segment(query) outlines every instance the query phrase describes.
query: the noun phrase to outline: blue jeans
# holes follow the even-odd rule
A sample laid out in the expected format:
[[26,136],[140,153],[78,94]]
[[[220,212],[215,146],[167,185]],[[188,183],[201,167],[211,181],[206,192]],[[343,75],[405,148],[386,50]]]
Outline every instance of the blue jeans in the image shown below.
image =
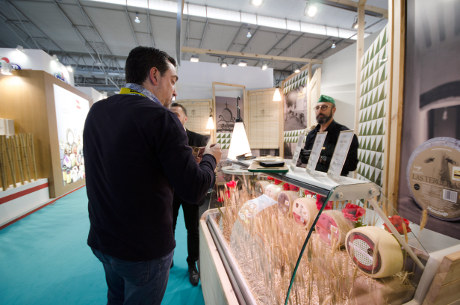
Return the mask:
[[119,259],[103,253],[95,249],[92,249],[96,257],[103,263],[108,287],[107,302],[108,305],[121,305],[142,304],[157,305],[161,304],[166,288],[169,276],[169,272],[173,257],[173,251],[165,256],[155,260],[134,262]]

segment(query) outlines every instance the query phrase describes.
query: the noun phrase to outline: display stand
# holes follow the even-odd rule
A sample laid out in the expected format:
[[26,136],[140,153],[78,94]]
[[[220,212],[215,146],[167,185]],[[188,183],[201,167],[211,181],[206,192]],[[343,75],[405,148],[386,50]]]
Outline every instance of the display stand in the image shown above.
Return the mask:
[[[211,260],[201,260],[203,294],[206,304],[217,304],[216,296],[220,295],[224,300],[220,299],[219,304],[256,304],[247,285],[242,273],[233,256],[222,237],[217,224],[213,219],[223,211],[215,209],[206,212],[200,220],[200,253],[214,253]],[[330,196],[330,200],[351,200],[364,199],[370,201],[379,194],[379,188],[373,183],[345,177],[341,177],[333,180],[325,174],[317,172],[313,175],[309,175],[302,168],[296,168],[285,174],[269,173],[272,177],[325,196]],[[441,287],[446,291],[452,288],[457,281],[458,276],[452,275],[446,281],[445,277],[440,278],[439,274],[441,267],[455,269],[460,263],[460,245],[455,246],[447,245],[445,250],[427,254],[427,262],[426,266],[415,257],[413,265],[418,265],[417,269],[421,276],[420,283],[417,287],[412,301],[407,304],[422,304],[426,296],[434,299],[439,296],[434,290],[433,285]],[[238,166],[249,167],[251,161],[234,161]],[[449,299],[460,300],[460,295],[455,295]],[[208,273],[216,272],[212,279]],[[214,251],[218,252],[218,257]],[[407,301],[407,294],[405,300]]]

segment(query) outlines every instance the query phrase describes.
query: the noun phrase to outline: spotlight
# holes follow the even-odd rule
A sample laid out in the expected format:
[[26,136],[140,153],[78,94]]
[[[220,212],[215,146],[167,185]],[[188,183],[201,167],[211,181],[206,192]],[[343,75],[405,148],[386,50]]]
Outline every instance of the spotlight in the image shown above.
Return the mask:
[[241,60],[238,64],[238,66],[242,67],[246,67],[247,66],[247,62],[242,60],[242,62]]
[[311,3],[311,1],[307,1],[306,3],[305,10],[304,12],[306,16],[308,16],[312,18],[315,17],[318,11],[318,7],[317,6],[315,3]]
[[224,68],[228,67],[228,64],[226,62],[222,61],[221,63],[221,67]]
[[137,12],[134,20],[134,22],[139,24],[141,21],[139,18]]
[[190,59],[190,62],[199,62],[199,57],[192,55]]
[[295,74],[300,73],[300,68],[297,66],[295,66],[294,74],[295,73],[297,73]]
[[253,37],[252,36],[252,35],[249,29],[248,30],[246,37],[249,38]]
[[[357,30],[359,25],[358,22],[358,16],[355,16],[354,21],[352,25],[352,28]],[[367,22],[364,22],[364,26],[366,23]]]
[[265,63],[264,63],[261,68],[262,70],[266,70],[268,67],[269,66]]
[[263,2],[263,0],[251,0],[251,4],[255,6],[260,6]]
[[336,45],[334,41],[331,46],[332,49],[336,48]]

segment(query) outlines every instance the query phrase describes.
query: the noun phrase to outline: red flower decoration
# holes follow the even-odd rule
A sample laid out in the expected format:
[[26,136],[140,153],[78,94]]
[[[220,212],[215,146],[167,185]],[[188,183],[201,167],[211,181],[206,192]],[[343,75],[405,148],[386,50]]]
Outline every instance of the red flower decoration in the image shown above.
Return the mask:
[[358,221],[358,219],[364,215],[366,211],[366,210],[358,205],[350,203],[347,203],[345,207],[342,210],[342,212],[345,218],[349,219],[354,222]]
[[[398,215],[392,215],[394,216],[389,216],[388,218],[393,225],[394,225],[397,230],[399,234],[404,234],[403,226],[402,223],[404,222],[405,224],[407,233],[411,232],[411,230],[409,226],[409,222],[407,219],[403,218]],[[389,228],[388,228],[386,224],[384,224],[385,229],[390,232],[391,232]]]
[[231,197],[230,192],[229,190],[226,190],[225,193],[227,196],[227,198],[230,198]]
[[[316,203],[317,209],[320,210],[324,202],[325,198],[317,194],[317,198]],[[332,201],[329,201],[325,207],[324,210],[331,210],[332,208]]]
[[217,202],[221,203],[225,200],[221,197],[218,197],[217,200]]
[[234,180],[231,181],[226,183],[227,187],[230,188],[235,188],[236,186],[236,181],[232,181]]
[[304,194],[307,195],[313,195],[316,194],[307,190],[304,190]]
[[286,182],[283,186],[283,190],[287,191],[290,190],[290,185],[287,183]]
[[274,180],[274,184],[277,185],[281,184],[283,182],[281,180],[275,179]]
[[274,178],[270,176],[267,176],[267,180],[274,180]]
[[299,191],[299,187],[294,185],[289,185],[289,189],[292,191]]

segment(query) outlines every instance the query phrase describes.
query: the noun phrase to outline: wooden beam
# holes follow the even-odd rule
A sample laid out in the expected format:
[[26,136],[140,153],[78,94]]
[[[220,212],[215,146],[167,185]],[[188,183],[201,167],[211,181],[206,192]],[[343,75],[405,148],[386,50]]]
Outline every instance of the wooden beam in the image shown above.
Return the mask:
[[322,60],[303,58],[291,57],[279,56],[260,54],[240,52],[228,51],[216,50],[188,47],[184,47],[180,48],[182,53],[188,53],[203,54],[224,56],[240,58],[257,59],[261,60],[278,61],[282,61],[303,63],[310,64],[308,63],[317,64],[322,64]]
[[[383,18],[388,18],[388,11],[389,10],[378,7],[369,5],[365,5],[364,8],[365,11],[372,12],[379,14],[381,14]],[[358,9],[359,5],[359,2],[355,2],[351,0],[329,0],[326,2],[331,2],[356,8]]]

